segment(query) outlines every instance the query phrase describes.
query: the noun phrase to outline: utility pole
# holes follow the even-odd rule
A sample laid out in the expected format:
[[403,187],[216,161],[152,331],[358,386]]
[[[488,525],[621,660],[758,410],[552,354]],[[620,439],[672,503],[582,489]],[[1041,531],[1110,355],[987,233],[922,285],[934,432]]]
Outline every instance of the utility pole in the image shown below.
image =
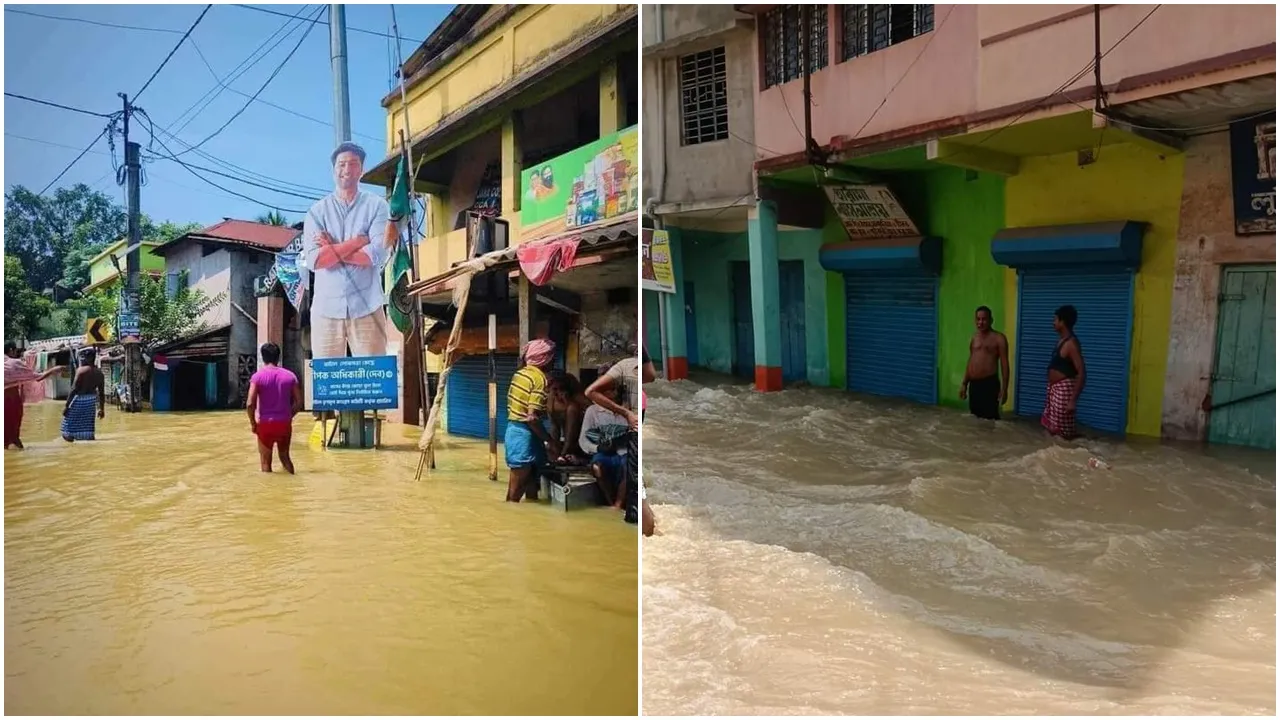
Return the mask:
[[336,137],[335,146],[351,140],[350,115],[345,16],[345,6],[341,4],[331,4],[329,14],[331,67],[333,78],[334,106],[334,125]]
[[[141,240],[140,213],[140,145],[129,140],[130,117],[133,109],[126,94],[120,93],[123,104],[123,130],[125,150],[128,243],[127,243],[125,292],[121,306],[121,340],[128,340],[126,330],[141,330],[127,325],[140,325],[140,309],[139,287]],[[143,373],[140,337],[135,336],[132,342],[125,342],[125,378],[129,394],[124,408],[126,412],[137,412],[140,408],[141,389]]]

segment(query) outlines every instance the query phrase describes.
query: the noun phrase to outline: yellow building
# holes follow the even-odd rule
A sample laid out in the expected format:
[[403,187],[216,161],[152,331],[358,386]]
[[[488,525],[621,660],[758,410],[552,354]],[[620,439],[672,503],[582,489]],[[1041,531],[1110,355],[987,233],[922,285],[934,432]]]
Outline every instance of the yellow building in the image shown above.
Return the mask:
[[[469,302],[460,354],[450,378],[449,431],[468,434],[457,422],[460,398],[475,389],[477,408],[488,400],[481,381],[487,370],[487,315],[498,316],[499,377],[514,367],[516,350],[531,337],[551,337],[561,349],[560,367],[590,379],[598,366],[625,357],[637,337],[635,248],[639,225],[637,11],[636,5],[458,5],[400,69],[406,79],[403,99],[398,87],[385,97],[389,138],[385,158],[368,169],[364,181],[391,189],[403,138],[410,143],[416,191],[427,196],[427,222],[417,253],[417,277],[429,282],[468,257],[491,251],[509,250],[507,261],[499,265]],[[575,261],[531,280],[520,269],[514,248],[540,242],[580,244]],[[417,288],[425,315],[440,322],[435,329],[442,338],[454,321],[446,281]],[[476,432],[488,425],[474,417]],[[428,348],[439,349],[428,332]]]

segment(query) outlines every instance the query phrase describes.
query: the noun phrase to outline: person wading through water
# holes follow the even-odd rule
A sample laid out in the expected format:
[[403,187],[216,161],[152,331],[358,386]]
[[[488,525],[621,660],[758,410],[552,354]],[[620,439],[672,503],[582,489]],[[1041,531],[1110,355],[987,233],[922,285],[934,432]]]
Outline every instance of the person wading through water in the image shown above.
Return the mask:
[[20,438],[25,408],[25,404],[38,402],[44,395],[43,381],[66,368],[58,365],[41,373],[36,373],[27,366],[22,358],[23,353],[13,342],[5,343],[4,386],[4,449],[15,447],[20,450],[25,448]]
[[103,419],[105,415],[105,380],[102,372],[96,365],[97,350],[89,346],[79,351],[79,366],[75,372],[72,389],[67,399],[61,426],[61,435],[66,442],[82,441],[91,441],[96,439],[96,419]]
[[507,501],[519,503],[524,496],[533,501],[537,501],[542,470],[548,465],[548,453],[558,457],[561,453],[560,443],[551,437],[546,425],[549,383],[547,371],[553,363],[555,346],[550,340],[539,339],[530,341],[520,352],[521,366],[512,377],[508,395],[508,423],[504,436],[504,452],[509,471]]
[[988,307],[980,305],[975,312],[975,325],[977,329],[970,342],[970,355],[960,393],[961,400],[968,399],[971,414],[980,418],[996,420],[1000,419],[1000,409],[1007,397],[1009,378],[1008,343],[1004,334],[992,329],[992,313]]
[[[625,439],[627,473],[623,475],[617,491],[617,498],[626,498],[624,506],[624,517],[627,522],[637,523],[639,519],[638,498],[638,447],[639,417],[637,413],[640,405],[639,359],[633,355],[617,362],[606,373],[595,380],[586,393],[590,401],[626,419],[628,428]],[[622,402],[615,401],[617,396]],[[634,346],[630,350],[636,352]]]
[[272,473],[272,459],[273,447],[277,448],[281,463],[289,474],[295,474],[295,469],[290,456],[293,417],[302,409],[303,399],[301,387],[297,377],[292,371],[279,366],[281,350],[275,343],[265,343],[260,350],[263,366],[251,378],[246,407],[250,422],[251,430],[257,437],[261,472]]
[[1076,436],[1076,412],[1078,399],[1085,385],[1085,366],[1080,345],[1073,331],[1077,318],[1077,311],[1072,305],[1065,305],[1055,310],[1054,327],[1060,338],[1048,364],[1046,400],[1040,424],[1051,434],[1069,440]]

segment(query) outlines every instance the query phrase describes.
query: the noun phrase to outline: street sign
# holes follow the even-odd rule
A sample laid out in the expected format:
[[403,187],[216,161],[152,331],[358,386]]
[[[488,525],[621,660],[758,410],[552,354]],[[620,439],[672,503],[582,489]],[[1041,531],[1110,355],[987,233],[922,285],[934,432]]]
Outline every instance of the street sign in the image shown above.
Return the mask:
[[103,318],[92,318],[87,321],[84,342],[85,345],[96,345],[105,344],[110,342],[110,331],[108,323]]
[[398,369],[396,356],[370,356],[343,358],[317,358],[310,361],[309,386],[305,395],[312,399],[312,410],[360,411],[397,408]]
[[122,342],[126,344],[138,342],[140,338],[140,316],[135,313],[121,313],[119,317],[119,334]]

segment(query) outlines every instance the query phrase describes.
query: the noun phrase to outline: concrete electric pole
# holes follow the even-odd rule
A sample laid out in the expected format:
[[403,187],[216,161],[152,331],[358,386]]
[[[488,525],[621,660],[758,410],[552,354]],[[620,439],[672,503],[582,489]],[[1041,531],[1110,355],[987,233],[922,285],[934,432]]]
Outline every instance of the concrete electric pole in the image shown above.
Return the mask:
[[341,4],[331,4],[329,13],[331,68],[333,77],[335,146],[351,140],[347,55],[345,16],[345,6]]
[[128,240],[126,254],[126,282],[119,313],[119,339],[125,343],[125,379],[128,390],[128,396],[123,408],[126,412],[136,412],[140,409],[141,387],[144,375],[140,339],[140,266],[141,256],[140,197],[140,144],[129,141],[130,117],[133,109],[126,94],[120,93],[123,104],[123,129],[125,153]]

